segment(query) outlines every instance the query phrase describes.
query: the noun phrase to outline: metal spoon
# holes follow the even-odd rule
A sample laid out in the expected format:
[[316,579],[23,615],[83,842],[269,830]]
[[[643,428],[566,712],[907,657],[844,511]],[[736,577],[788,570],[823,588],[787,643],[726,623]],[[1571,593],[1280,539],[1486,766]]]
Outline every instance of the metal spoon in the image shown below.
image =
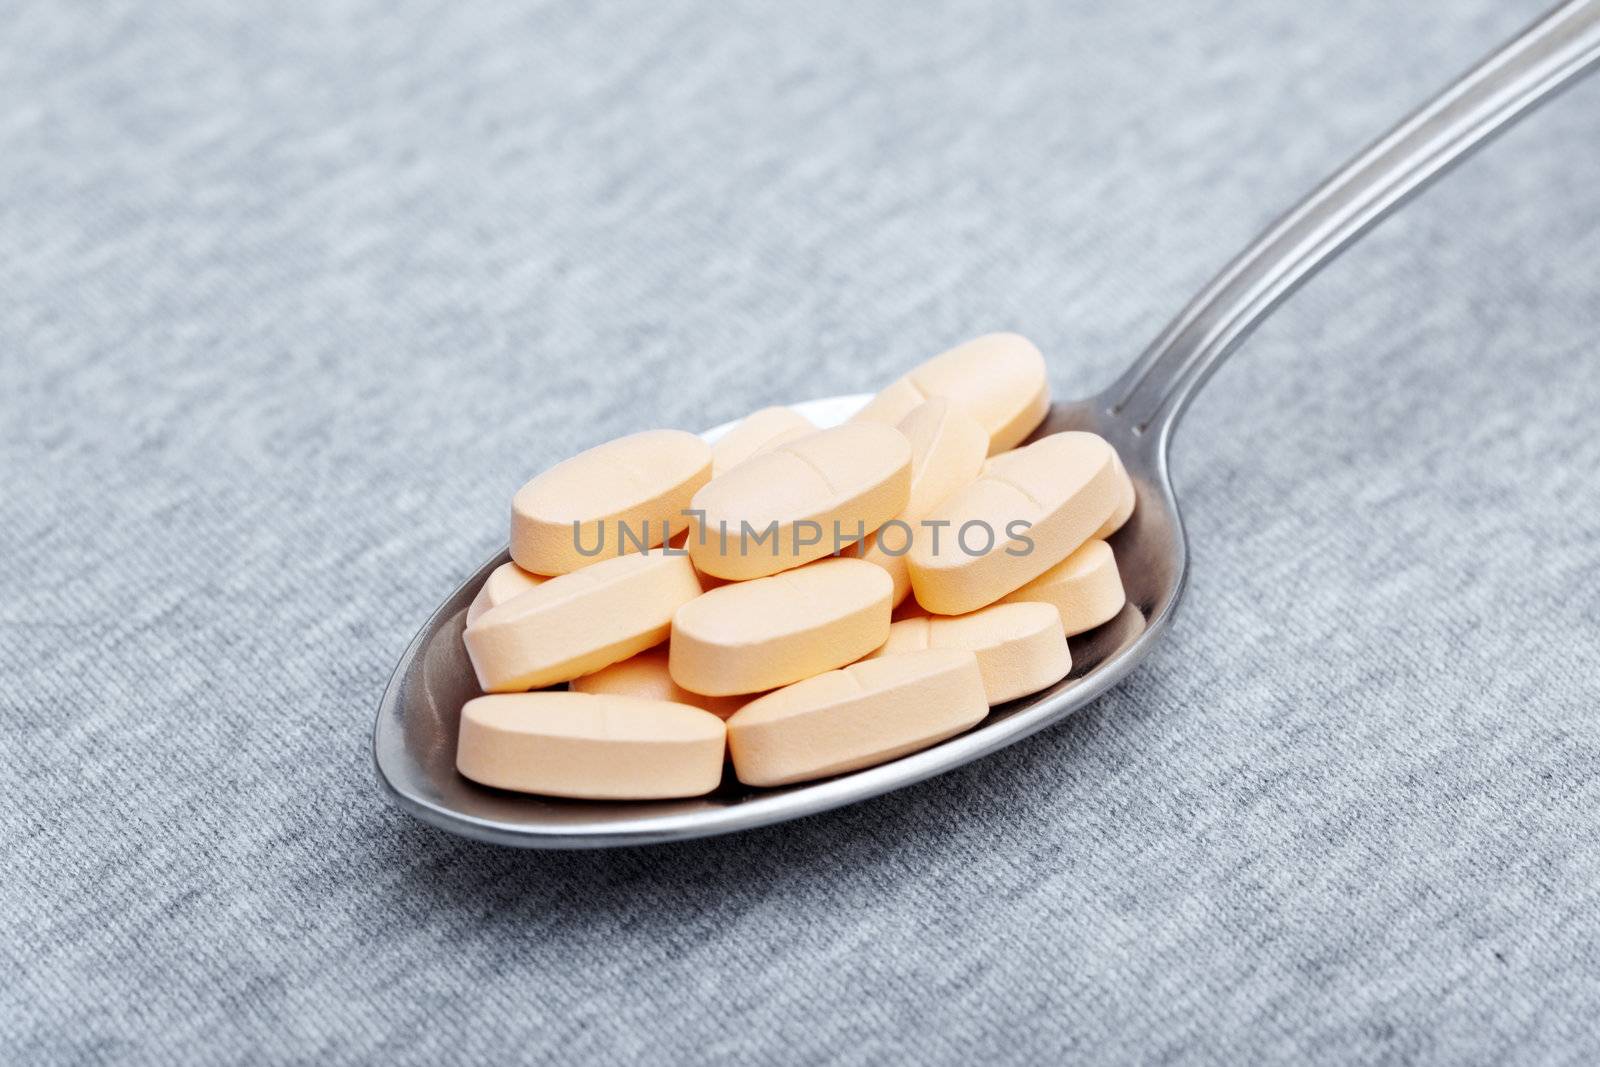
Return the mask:
[[[1130,601],[1117,619],[1072,641],[1072,675],[1045,692],[995,708],[977,728],[937,746],[877,767],[809,784],[770,790],[748,790],[731,780],[708,797],[676,801],[601,803],[539,798],[483,788],[462,778],[453,767],[457,725],[462,704],[478,693],[461,641],[464,612],[477,586],[505,554],[487,563],[436,610],[402,657],[382,699],[373,737],[378,777],[399,807],[432,824],[469,837],[515,846],[564,848],[633,845],[721,834],[805,816],[894,790],[977,759],[1059,721],[1105,692],[1138,665],[1170,623],[1185,582],[1188,551],[1168,468],[1168,444],[1177,419],[1209,375],[1281,300],[1365,231],[1470,151],[1600,62],[1600,0],[1574,0],[1558,6],[1360,154],[1274,224],[1206,286],[1117,381],[1097,397],[1055,405],[1040,433],[1083,428],[1101,434],[1118,449],[1139,493],[1134,518],[1112,539]],[[822,426],[844,420],[866,397],[841,397],[801,406]]]

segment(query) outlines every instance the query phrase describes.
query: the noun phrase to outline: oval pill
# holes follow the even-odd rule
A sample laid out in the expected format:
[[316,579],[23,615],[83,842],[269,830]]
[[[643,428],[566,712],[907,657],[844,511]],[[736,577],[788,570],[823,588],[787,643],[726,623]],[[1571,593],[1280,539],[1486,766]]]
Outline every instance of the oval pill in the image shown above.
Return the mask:
[[896,424],[924,400],[941,396],[966,408],[989,434],[988,452],[992,454],[1008,450],[1023,442],[1041,423],[1049,411],[1049,386],[1045,361],[1034,343],[1015,333],[995,333],[976,338],[929,359],[873,397],[853,420]]
[[761,451],[768,450],[817,430],[815,424],[791,408],[783,406],[773,406],[758,410],[745,417],[712,445],[712,476],[716,477]]
[[546,577],[529,573],[512,562],[507,562],[491,571],[468,608],[464,623],[469,626],[486,611],[544,582]]
[[784,686],[858,660],[886,641],[890,628],[892,581],[880,567],[854,558],[831,558],[771,576],[710,590],[679,608],[673,618],[669,662],[672,680],[692,692],[715,696],[756,693]]
[[1099,626],[1116,616],[1127,600],[1113,551],[1104,540],[1093,539],[1087,542],[1061,562],[1002,599],[1002,603],[1038,602],[1053,605],[1059,613],[1064,634],[1069,637]]
[[713,576],[741,581],[774,574],[822,557],[876,529],[904,509],[910,492],[911,448],[904,435],[893,427],[869,423],[850,423],[810,434],[752,457],[707,484],[692,497],[696,524],[687,545],[697,568]]
[[[905,509],[897,518],[905,527],[893,525],[894,520],[867,536],[857,551],[858,557],[878,565],[889,574],[894,584],[893,603],[898,606],[911,591],[906,556],[917,521],[959,488],[972,481],[983,466],[987,452],[988,434],[965,409],[943,398],[934,398],[913,409],[897,426],[911,445],[912,462],[909,498]],[[880,534],[889,536],[887,544],[880,544]]]
[[667,701],[701,708],[725,720],[748,701],[748,697],[714,697],[694,693],[674,683],[669,670],[669,655],[667,646],[656,646],[598,671],[578,677],[569,683],[569,689],[574,692],[615,695]]
[[967,649],[975,654],[989,705],[1002,703],[1042,690],[1064,678],[1071,669],[1071,657],[1057,610],[1047,603],[998,603],[967,615],[914,617],[892,623],[889,638],[872,658],[933,648]]
[[1119,499],[1114,512],[1094,535],[1096,539],[1104,540],[1121,528],[1133,514],[1137,500],[1137,492],[1119,456],[1113,454],[1119,482]]
[[525,483],[513,498],[510,546],[511,558],[526,571],[546,575],[565,574],[615,556],[659,546],[690,524],[686,509],[695,492],[711,479],[712,447],[693,434],[675,430],[653,430],[629,435],[601,444],[560,463]]
[[701,594],[701,587],[687,556],[658,551],[616,557],[552,579],[484,613],[465,631],[464,642],[481,687],[487,692],[513,692],[547,686],[593,672],[660,643],[668,637],[673,611]]
[[867,660],[813,677],[753,700],[727,721],[729,751],[739,780],[749,786],[777,786],[853,771],[903,756],[965,731],[986,717],[988,705],[976,657],[965,649],[932,649]]
[[[1066,557],[1101,527],[1114,511],[1119,497],[1112,447],[1093,433],[1070,431],[1051,435],[1022,448],[991,458],[983,475],[951,496],[926,518],[908,554],[908,569],[917,601],[931,613],[956,615],[974,611],[1012,592]],[[928,523],[944,523],[936,532]]]
[[461,711],[456,767],[463,776],[486,786],[551,796],[607,800],[689,797],[707,794],[720,783],[724,763],[725,727],[721,719],[699,708],[658,700],[558,691],[484,696],[468,701]]

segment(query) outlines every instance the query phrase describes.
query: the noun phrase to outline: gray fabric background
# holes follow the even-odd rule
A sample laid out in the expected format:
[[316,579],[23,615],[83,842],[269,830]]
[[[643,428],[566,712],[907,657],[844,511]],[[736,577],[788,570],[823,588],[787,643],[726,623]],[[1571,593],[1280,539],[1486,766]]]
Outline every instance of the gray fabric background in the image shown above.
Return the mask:
[[1176,471],[1194,550],[1192,584],[1172,635],[1127,684],[1066,725],[922,787],[795,825],[677,847],[595,854],[524,854],[455,840],[389,808],[373,782],[368,731],[390,668],[429,609],[503,541],[507,497],[526,476],[578,448],[645,426],[705,427],[768,403],[871,389],[945,345],[1000,327],[1036,338],[1062,395],[1098,388],[1247,237],[1373,134],[1536,14],[1539,0],[1302,5],[1206,0],[1195,4],[640,6],[8,4],[0,32],[0,663],[0,1060],[7,1062],[952,1062],[973,1055],[1018,1062],[1593,1062],[1600,1053],[1600,434],[1600,81],[1573,89],[1383,227],[1284,307],[1208,388],[1177,437]]

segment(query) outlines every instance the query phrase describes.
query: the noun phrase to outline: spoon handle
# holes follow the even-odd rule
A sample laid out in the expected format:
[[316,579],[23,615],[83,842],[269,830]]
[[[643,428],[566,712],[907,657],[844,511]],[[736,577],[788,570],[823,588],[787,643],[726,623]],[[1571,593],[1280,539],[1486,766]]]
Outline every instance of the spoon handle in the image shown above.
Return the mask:
[[1302,201],[1274,223],[1220,272],[1181,312],[1104,395],[1111,413],[1138,435],[1150,435],[1163,446],[1183,409],[1219,364],[1277,304],[1368,229],[1489,138],[1600,62],[1600,0],[1569,0],[1553,9],[1343,166]]

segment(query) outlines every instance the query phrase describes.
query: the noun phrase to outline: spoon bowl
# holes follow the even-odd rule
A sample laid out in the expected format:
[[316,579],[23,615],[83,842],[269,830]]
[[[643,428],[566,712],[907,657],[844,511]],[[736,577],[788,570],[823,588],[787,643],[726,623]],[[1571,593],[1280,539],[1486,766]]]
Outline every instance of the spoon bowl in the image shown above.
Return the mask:
[[[1187,553],[1161,453],[1136,449],[1101,402],[1056,405],[1038,434],[1081,428],[1102,434],[1120,451],[1140,500],[1131,519],[1111,539],[1129,598],[1121,613],[1104,625],[1069,641],[1074,666],[1066,679],[1041,692],[997,707],[973,730],[887,764],[821,781],[770,789],[744,787],[730,772],[716,791],[700,798],[633,802],[565,800],[520,794],[478,785],[455,771],[455,752],[461,707],[480,693],[462,642],[466,609],[487,574],[510,557],[503,552],[483,565],[436,610],[406,651],[382,698],[373,740],[378,777],[398,805],[427,822],[470,838],[523,847],[570,848],[644,844],[726,833],[813,814],[899,788],[984,756],[1055,722],[1095,699],[1134,667],[1166,625],[1181,591]],[[859,395],[821,399],[794,406],[821,428],[843,422],[870,398]],[[703,435],[713,441],[730,427],[724,424]]]
[[[592,802],[535,797],[478,786],[455,772],[455,751],[460,709],[478,690],[462,642],[465,609],[488,572],[508,558],[504,553],[484,565],[433,613],[404,654],[381,700],[373,741],[378,777],[398,805],[427,822],[468,837],[515,846],[564,848],[643,844],[726,833],[813,814],[899,788],[979,758],[1064,718],[1102,694],[1133,670],[1169,625],[1184,585],[1188,552],[1166,461],[1172,431],[1188,403],[1217,367],[1280,302],[1368,229],[1483,143],[1600,62],[1600,0],[1566,0],[1365,149],[1263,232],[1183,309],[1120,378],[1098,397],[1054,406],[1037,435],[1081,429],[1099,433],[1117,449],[1135,485],[1138,504],[1129,522],[1110,539],[1129,600],[1117,617],[1070,642],[1073,664],[1069,676],[1043,692],[993,708],[973,730],[901,759],[817,782],[761,791],[741,786],[731,775],[708,797],[644,802]],[[820,427],[843,422],[868,399],[854,395],[796,405]]]

